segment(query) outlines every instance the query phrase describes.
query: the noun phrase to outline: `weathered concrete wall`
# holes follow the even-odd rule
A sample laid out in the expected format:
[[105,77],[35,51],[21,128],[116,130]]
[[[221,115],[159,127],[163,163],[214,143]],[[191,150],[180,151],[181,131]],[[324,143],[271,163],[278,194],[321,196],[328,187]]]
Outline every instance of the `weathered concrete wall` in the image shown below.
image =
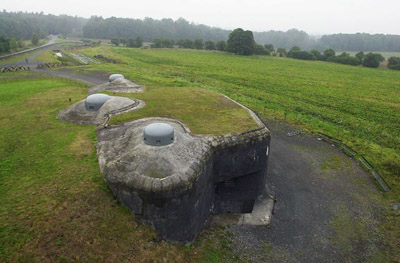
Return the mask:
[[[193,136],[188,129],[178,122],[168,119],[161,119],[174,127],[178,142],[168,146],[154,147],[142,145],[140,133],[146,124],[157,121],[161,118],[151,118],[146,120],[139,120],[116,127],[100,130],[98,134],[98,152],[100,168],[107,183],[117,198],[143,221],[151,225],[162,238],[185,244],[193,242],[202,228],[207,224],[212,214],[225,213],[230,212],[235,213],[250,212],[255,199],[261,194],[264,188],[268,157],[266,153],[269,146],[270,136],[268,129],[264,127],[258,130],[238,135],[226,137],[203,137]],[[172,173],[164,178],[145,176],[147,166],[139,166],[133,163],[142,161],[151,163],[157,168],[159,159],[168,154],[172,155],[162,161],[164,166],[173,165]],[[177,166],[174,160],[183,165]],[[147,156],[141,159],[137,156]]]

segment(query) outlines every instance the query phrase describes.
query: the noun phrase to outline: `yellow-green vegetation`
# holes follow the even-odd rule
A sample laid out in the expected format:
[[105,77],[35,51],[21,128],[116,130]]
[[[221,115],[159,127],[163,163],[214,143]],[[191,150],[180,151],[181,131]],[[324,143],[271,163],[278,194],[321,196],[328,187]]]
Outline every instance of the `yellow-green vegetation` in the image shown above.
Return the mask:
[[19,61],[23,60],[28,57],[32,54],[34,53],[34,51],[30,51],[32,52],[29,52],[14,56],[8,58],[0,59],[0,65],[10,64],[15,63]]
[[202,89],[197,88],[177,87],[170,87],[162,88],[148,87],[144,93],[126,94],[124,95],[140,99],[146,102],[146,107],[140,110],[116,116],[111,119],[111,124],[117,124],[141,118],[155,116],[168,117],[180,120],[187,125],[194,134],[203,134],[226,135],[235,133],[237,134],[255,129],[260,128],[248,113],[248,112],[238,105],[217,93]]
[[193,262],[200,260],[207,262],[210,257],[216,262],[221,262],[230,252],[224,250],[224,230],[210,230],[202,234],[196,243],[186,248],[157,240],[155,233],[147,227],[135,221],[134,216],[114,199],[102,178],[98,166],[95,147],[96,139],[95,127],[75,125],[59,121],[55,118],[58,111],[70,105],[69,98],[75,102],[87,97],[87,87],[69,80],[46,78],[40,75],[8,73],[0,76],[0,120],[2,124],[0,131],[0,262],[147,262],[154,259],[158,262]]
[[44,52],[43,52],[37,56],[35,58],[36,61],[51,63],[59,63],[60,61],[56,55],[55,55],[53,51],[49,50]]

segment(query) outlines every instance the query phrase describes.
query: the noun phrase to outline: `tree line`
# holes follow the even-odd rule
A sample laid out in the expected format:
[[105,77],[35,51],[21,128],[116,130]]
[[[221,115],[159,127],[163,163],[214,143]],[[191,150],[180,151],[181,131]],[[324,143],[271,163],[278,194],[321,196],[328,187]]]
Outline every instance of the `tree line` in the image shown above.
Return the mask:
[[336,63],[355,66],[360,65],[367,67],[374,68],[378,68],[381,62],[385,61],[384,57],[378,53],[371,53],[365,54],[361,51],[354,56],[352,56],[344,51],[340,55],[336,55],[336,52],[332,49],[326,49],[322,54],[319,50],[315,49],[308,51],[301,50],[298,46],[294,46],[287,52],[285,56],[296,59],[309,60],[316,60]]
[[[284,48],[275,49],[273,44],[264,44],[266,45],[257,44],[252,31],[237,28],[230,33],[227,42],[221,40],[216,43],[214,41],[210,40],[203,42],[203,39],[198,38],[193,41],[189,39],[180,39],[176,41],[166,38],[158,38],[154,39],[151,48],[172,48],[176,46],[182,48],[203,49],[225,51],[239,55],[251,55],[255,54],[260,55],[270,55],[305,60],[316,60],[343,64],[356,66],[361,65],[365,67],[376,68],[385,60],[381,54],[372,52],[365,54],[361,51],[354,56],[352,56],[344,51],[338,56],[332,48],[326,49],[322,54],[318,49],[313,49],[310,51],[301,50],[299,46],[294,46],[288,51]],[[396,57],[391,57],[388,61],[388,67],[392,69],[400,69],[400,58]]]
[[[176,41],[180,39],[195,39],[200,38],[206,41],[211,40],[215,42],[222,40],[226,40],[232,31],[188,22],[182,18],[177,20],[165,19],[160,20],[149,18],[141,19],[119,18],[113,17],[104,19],[98,16],[93,16],[88,19],[75,16],[61,15],[57,16],[40,13],[12,12],[1,11],[0,16],[0,34],[8,38],[13,37],[17,40],[28,39],[35,33],[41,38],[51,34],[62,34],[66,36],[72,36],[99,39],[134,39],[140,36],[146,43],[158,38],[166,38]],[[322,51],[331,48],[335,50],[350,51],[383,51],[400,52],[400,35],[367,34],[363,33],[351,34],[341,34],[325,35],[320,38],[312,37],[302,30],[292,29],[287,31],[278,31],[254,32],[254,38],[257,43],[264,45],[271,44],[276,47],[289,49],[294,46],[307,50],[315,49]]]
[[8,38],[12,38],[13,37],[18,40],[26,40],[32,38],[33,34],[37,34],[39,38],[43,38],[51,34],[55,35],[60,34],[71,36],[72,35],[78,35],[82,30],[83,26],[87,21],[87,19],[65,15],[54,16],[56,15],[46,15],[42,13],[12,12],[7,12],[3,10],[0,14],[0,35],[3,35]]
[[92,16],[87,22],[83,28],[83,37],[88,38],[101,38],[105,39],[120,38],[132,38],[141,37],[144,41],[149,42],[156,38],[168,38],[176,40],[181,39],[190,39],[201,38],[205,40],[219,40],[226,39],[230,31],[192,23],[191,23],[182,18],[175,21],[171,19],[164,19],[158,20],[150,18],[141,19],[119,18],[113,17],[105,19],[97,16]]
[[[11,51],[14,52],[25,48],[25,44],[23,40],[18,40],[14,37],[9,38],[3,35],[0,35],[0,54],[5,53],[7,53]],[[31,45],[36,47],[39,43],[39,36],[35,33],[34,33],[31,38]]]

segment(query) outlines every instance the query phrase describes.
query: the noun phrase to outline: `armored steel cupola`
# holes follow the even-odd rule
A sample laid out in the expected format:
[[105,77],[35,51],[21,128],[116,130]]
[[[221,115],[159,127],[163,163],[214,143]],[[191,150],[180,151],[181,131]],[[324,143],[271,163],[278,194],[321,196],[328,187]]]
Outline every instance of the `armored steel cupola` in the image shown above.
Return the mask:
[[171,125],[164,123],[153,123],[151,124],[150,124],[144,128],[144,142],[149,145],[154,146],[162,146],[167,145],[173,143],[174,139],[174,130]]
[[91,111],[96,111],[100,109],[103,105],[104,103],[110,99],[110,96],[109,96],[105,94],[95,94],[88,96],[85,100],[85,106],[86,110]]
[[125,77],[121,74],[113,74],[109,76],[109,82],[111,82],[119,78],[125,79],[123,78]]

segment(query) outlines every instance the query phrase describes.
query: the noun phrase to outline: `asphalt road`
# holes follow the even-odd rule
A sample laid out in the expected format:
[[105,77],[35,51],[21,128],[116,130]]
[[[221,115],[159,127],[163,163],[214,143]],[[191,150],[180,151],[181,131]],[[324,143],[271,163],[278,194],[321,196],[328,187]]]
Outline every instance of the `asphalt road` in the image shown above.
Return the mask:
[[366,262],[375,253],[379,251],[380,241],[377,231],[380,211],[379,200],[380,193],[370,177],[362,170],[356,162],[348,157],[335,147],[310,135],[300,135],[289,137],[286,133],[294,131],[292,127],[276,121],[265,120],[272,134],[271,149],[268,172],[268,184],[270,188],[275,188],[277,199],[274,213],[270,227],[240,226],[230,226],[229,230],[234,232],[232,249],[242,260],[250,262]]

